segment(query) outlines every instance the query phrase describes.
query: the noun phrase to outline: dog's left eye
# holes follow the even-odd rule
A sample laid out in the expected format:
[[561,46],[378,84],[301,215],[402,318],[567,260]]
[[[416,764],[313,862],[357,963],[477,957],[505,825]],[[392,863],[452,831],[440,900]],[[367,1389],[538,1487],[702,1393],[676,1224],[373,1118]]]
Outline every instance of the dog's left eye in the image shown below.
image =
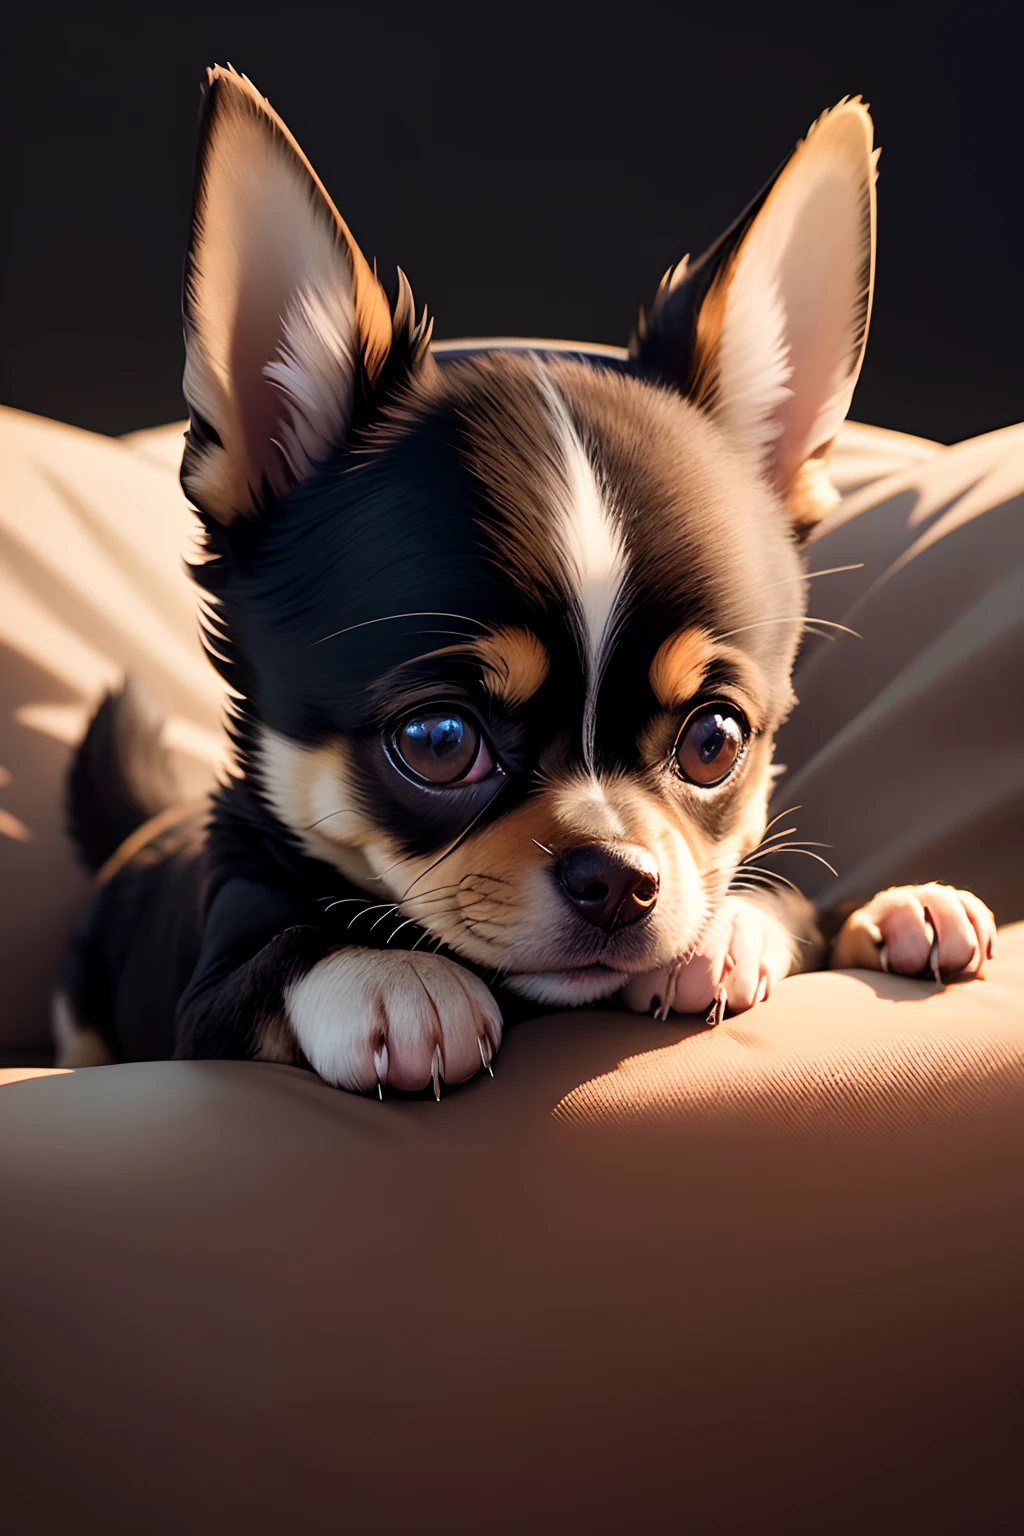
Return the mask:
[[712,787],[727,778],[740,759],[749,736],[749,726],[741,713],[724,702],[702,706],[693,712],[682,727],[673,750],[675,766],[684,779],[701,787]]
[[452,710],[431,710],[406,719],[393,734],[392,743],[395,754],[414,777],[424,783],[437,786],[459,786],[478,782],[488,776],[495,767],[494,759],[477,721],[468,713]]

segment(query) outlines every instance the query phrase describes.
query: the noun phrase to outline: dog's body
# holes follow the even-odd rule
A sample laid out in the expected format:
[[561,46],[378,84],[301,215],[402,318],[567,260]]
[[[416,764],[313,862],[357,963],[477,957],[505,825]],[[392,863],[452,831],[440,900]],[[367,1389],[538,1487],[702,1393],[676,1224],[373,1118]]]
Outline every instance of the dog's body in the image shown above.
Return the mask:
[[[621,994],[634,1008],[751,1007],[780,977],[824,958],[810,906],[762,880],[748,862],[765,838],[774,734],[793,703],[790,677],[807,610],[800,541],[836,500],[827,479],[827,452],[850,403],[866,339],[873,269],[875,160],[866,109],[848,101],[820,121],[768,188],[700,262],[671,271],[628,359],[534,347],[481,349],[477,356],[433,353],[403,277],[392,307],[288,132],[244,79],[215,70],[207,102],[186,297],[186,392],[192,419],[181,476],[206,529],[206,558],[197,568],[210,655],[237,696],[230,713],[239,769],[217,791],[210,817],[171,812],[151,729],[127,696],[106,701],[72,777],[73,824],[94,868],[113,856],[66,961],[57,1014],[68,1060],[98,1038],[113,1057],[244,1056],[309,1063],[329,1081],[358,1090],[462,1080],[490,1063],[514,998],[563,1007]],[[926,913],[914,892],[858,916],[844,931],[842,957],[868,963],[906,936],[906,966],[935,940],[949,969],[985,961],[992,918],[972,897],[935,890]],[[160,820],[114,851],[156,809]]]

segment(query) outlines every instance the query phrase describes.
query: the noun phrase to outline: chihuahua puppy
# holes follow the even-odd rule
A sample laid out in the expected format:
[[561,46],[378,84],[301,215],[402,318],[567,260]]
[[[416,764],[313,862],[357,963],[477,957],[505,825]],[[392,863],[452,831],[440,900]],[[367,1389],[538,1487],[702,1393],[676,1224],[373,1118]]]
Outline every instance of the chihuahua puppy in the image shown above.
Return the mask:
[[[217,67],[208,78],[185,287],[187,437],[181,479],[204,530],[196,567],[208,654],[229,687],[234,766],[205,808],[174,809],[154,724],[130,689],[102,703],[70,774],[71,827],[101,883],[66,956],[54,1013],[62,1061],[233,1056],[309,1065],[329,1083],[360,1091],[439,1089],[490,1067],[510,1011],[591,1004],[618,995],[636,1010],[750,1009],[790,972],[826,963],[826,947],[809,903],[744,876],[765,835],[775,733],[794,703],[790,678],[805,619],[804,540],[837,499],[828,477],[829,450],[849,407],[866,344],[874,271],[876,158],[867,108],[848,99],[820,118],[768,185],[702,259],[669,270],[628,354],[539,343],[436,349],[403,274],[390,301],[294,138],[246,78]],[[992,913],[970,894],[932,885],[887,892],[847,920],[831,953],[834,964],[980,970],[994,942]]]

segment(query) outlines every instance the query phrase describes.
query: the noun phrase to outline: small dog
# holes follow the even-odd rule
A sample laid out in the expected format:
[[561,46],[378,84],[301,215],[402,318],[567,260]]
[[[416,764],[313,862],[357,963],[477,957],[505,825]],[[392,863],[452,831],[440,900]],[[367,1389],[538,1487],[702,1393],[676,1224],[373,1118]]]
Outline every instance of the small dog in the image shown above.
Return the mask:
[[[329,1083],[360,1091],[439,1089],[489,1067],[516,999],[546,1008],[588,1004],[618,994],[636,1010],[750,1009],[786,974],[825,963],[828,950],[809,903],[744,876],[766,833],[774,735],[794,703],[790,679],[806,612],[801,542],[835,503],[828,453],[848,409],[865,349],[873,280],[876,159],[868,110],[854,98],[821,117],[766,188],[701,259],[669,270],[628,354],[536,344],[436,350],[402,273],[392,304],[293,137],[247,79],[220,67],[209,72],[185,288],[187,434],[181,480],[205,531],[196,567],[208,654],[228,685],[235,767],[203,809],[174,809],[155,724],[129,689],[101,704],[70,774],[71,828],[101,883],[66,955],[54,1013],[62,1061],[234,1056],[309,1065]],[[992,913],[973,895],[937,885],[889,890],[845,921],[831,963],[950,974],[982,969],[995,941]]]

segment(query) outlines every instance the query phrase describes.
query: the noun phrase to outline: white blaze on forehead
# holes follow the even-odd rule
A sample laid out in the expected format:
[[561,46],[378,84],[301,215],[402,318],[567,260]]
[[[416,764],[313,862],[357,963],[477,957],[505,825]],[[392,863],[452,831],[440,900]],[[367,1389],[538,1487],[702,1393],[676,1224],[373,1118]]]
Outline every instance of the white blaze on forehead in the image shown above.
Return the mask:
[[559,538],[575,589],[583,624],[582,645],[586,679],[583,731],[584,757],[589,765],[593,759],[597,693],[616,628],[616,609],[626,570],[626,554],[619,527],[604,497],[585,446],[576,429],[565,402],[546,369],[539,364],[540,387],[558,435],[566,478],[564,494],[561,498]]

